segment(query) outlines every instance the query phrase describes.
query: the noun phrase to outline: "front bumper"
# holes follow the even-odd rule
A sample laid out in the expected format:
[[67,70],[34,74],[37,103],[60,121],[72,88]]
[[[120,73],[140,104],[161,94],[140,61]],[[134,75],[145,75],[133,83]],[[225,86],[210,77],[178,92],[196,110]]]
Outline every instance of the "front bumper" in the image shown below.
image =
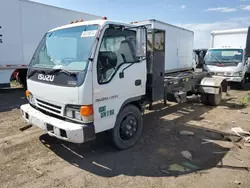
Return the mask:
[[40,128],[45,131],[51,136],[55,137],[59,139],[74,143],[81,143],[89,141],[95,139],[95,134],[94,125],[92,124],[80,124],[62,120],[45,114],[32,107],[28,104],[26,104],[21,106],[21,112],[23,117],[29,124],[34,125]]
[[220,77],[224,78],[227,82],[241,82],[242,81],[242,77],[231,77],[217,76],[213,76],[216,77]]

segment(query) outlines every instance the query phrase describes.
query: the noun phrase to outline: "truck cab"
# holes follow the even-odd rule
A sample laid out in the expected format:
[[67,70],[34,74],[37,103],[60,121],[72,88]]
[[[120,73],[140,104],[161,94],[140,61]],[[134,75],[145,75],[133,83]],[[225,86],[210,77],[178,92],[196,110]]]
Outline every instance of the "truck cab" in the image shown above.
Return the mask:
[[[132,25],[115,22],[110,22],[106,20],[96,20],[70,24],[50,31],[45,35],[38,47],[31,61],[27,76],[27,85],[28,89],[26,93],[29,100],[30,105],[22,106],[22,112],[24,116],[30,122],[37,125],[51,135],[64,140],[76,143],[82,143],[95,138],[95,134],[113,128],[118,114],[122,106],[130,102],[138,103],[146,91],[146,61],[145,59],[146,49],[145,45],[146,35],[139,35],[142,31],[141,27],[136,27]],[[139,120],[135,118],[133,114],[129,114],[124,120],[124,130],[122,130],[125,141],[132,137],[137,131],[137,124]],[[127,121],[129,129],[125,128]],[[137,39],[141,41],[136,44]],[[138,109],[134,113],[139,113]]]
[[215,73],[216,76],[221,76],[225,77],[227,81],[232,82],[234,82],[243,83],[246,76],[247,79],[249,63],[245,55],[245,49],[241,48],[211,48],[213,49],[209,49],[205,58],[204,70]]
[[244,28],[242,29],[236,29],[228,30],[214,31],[210,34],[212,34],[211,48],[209,48],[205,57],[204,70],[209,72],[213,72],[216,76],[220,77],[224,77],[228,82],[232,82],[239,83],[242,88],[245,89],[250,80],[249,60],[250,54],[249,48],[250,46],[250,28]]

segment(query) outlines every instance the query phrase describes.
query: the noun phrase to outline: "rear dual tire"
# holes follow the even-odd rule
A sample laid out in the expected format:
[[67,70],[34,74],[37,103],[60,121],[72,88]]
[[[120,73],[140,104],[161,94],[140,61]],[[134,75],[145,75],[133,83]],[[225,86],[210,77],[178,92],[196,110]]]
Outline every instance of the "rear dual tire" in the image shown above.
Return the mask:
[[27,86],[27,78],[26,80],[27,74],[27,70],[26,69],[22,69],[18,71],[18,75],[17,79],[18,83],[24,87],[26,90]]
[[202,93],[201,96],[201,102],[205,105],[216,106],[220,105],[220,104],[222,100],[222,90],[221,87],[218,94],[212,94]]

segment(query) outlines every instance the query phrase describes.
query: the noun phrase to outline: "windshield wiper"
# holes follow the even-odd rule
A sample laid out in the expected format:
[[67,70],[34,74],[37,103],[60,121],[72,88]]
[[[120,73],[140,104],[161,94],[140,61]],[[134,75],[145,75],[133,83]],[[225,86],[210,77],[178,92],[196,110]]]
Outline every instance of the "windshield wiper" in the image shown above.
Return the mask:
[[53,76],[53,74],[57,75],[61,73],[64,73],[69,76],[73,76],[76,77],[76,73],[73,73],[64,69],[53,69],[52,71],[48,72],[48,74],[52,74]]
[[28,78],[32,77],[35,73],[40,73],[45,74],[47,73],[43,70],[39,70],[35,69],[36,70],[32,70],[30,73],[29,71]]
[[210,53],[211,57],[212,57],[220,64],[222,64],[222,62],[217,59],[219,58],[217,58],[211,54]]

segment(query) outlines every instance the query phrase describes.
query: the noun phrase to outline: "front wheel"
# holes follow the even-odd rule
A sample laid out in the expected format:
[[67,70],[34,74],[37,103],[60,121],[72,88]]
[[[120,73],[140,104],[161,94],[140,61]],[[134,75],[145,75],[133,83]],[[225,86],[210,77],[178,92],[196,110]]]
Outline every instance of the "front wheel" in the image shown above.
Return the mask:
[[117,118],[114,129],[112,131],[112,139],[114,144],[117,148],[121,150],[125,150],[135,145],[139,138],[141,134],[143,127],[142,113],[140,111],[136,106],[132,105],[128,105],[123,108],[120,112]]
[[246,74],[240,84],[240,89],[245,90],[249,89],[248,88],[248,84],[247,80],[248,82]]

